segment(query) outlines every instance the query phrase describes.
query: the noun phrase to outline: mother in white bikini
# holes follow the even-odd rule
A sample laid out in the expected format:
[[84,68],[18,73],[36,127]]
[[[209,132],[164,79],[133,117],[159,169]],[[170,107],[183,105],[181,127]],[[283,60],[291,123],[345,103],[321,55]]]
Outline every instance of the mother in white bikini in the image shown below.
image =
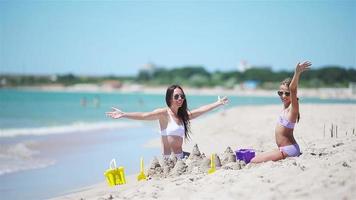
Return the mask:
[[187,100],[183,90],[179,85],[173,85],[168,87],[166,93],[166,101],[167,107],[163,108],[158,108],[151,112],[124,112],[118,109],[113,107],[111,112],[106,112],[106,115],[112,118],[116,119],[121,118],[125,118],[139,120],[158,120],[160,126],[161,138],[163,157],[169,157],[172,152],[176,155],[177,158],[183,158],[183,149],[182,151],[183,138],[189,139],[190,125],[190,120],[195,118],[222,105],[226,104],[228,101],[227,97],[219,98],[216,102],[209,104],[203,106],[197,109],[190,111],[188,109]]
[[299,80],[301,73],[310,68],[311,64],[308,60],[305,62],[297,64],[294,75],[292,79],[288,78],[282,81],[279,89],[278,94],[280,97],[283,104],[283,109],[279,116],[278,115],[277,124],[275,130],[275,137],[277,145],[279,148],[273,151],[267,152],[257,155],[250,161],[253,163],[257,163],[269,161],[275,161],[283,159],[287,157],[294,157],[300,155],[300,149],[293,135],[294,125],[298,122],[300,117],[299,110],[299,105],[297,95],[297,88]]

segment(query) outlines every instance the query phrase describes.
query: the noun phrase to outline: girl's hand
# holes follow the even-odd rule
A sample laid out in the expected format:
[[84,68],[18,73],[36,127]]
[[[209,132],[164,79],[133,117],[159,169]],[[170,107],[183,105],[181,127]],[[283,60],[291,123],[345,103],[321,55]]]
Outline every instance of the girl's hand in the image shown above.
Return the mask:
[[118,109],[114,107],[112,107],[112,111],[110,112],[106,112],[106,116],[116,119],[123,117],[123,116],[125,113]]
[[311,62],[307,61],[306,61],[302,63],[298,63],[296,67],[295,72],[300,74],[301,73],[305,71],[310,69],[310,67],[312,64]]
[[228,103],[228,99],[225,95],[222,99],[219,95],[218,97],[218,101],[220,105],[224,105]]

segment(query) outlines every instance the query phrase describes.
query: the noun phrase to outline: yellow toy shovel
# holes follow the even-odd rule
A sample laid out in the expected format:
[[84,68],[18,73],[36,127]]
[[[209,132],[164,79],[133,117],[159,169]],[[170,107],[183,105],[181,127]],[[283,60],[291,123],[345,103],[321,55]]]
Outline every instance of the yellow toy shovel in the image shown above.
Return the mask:
[[145,180],[147,179],[146,175],[144,173],[144,165],[143,158],[141,158],[140,163],[140,172],[138,176],[137,175],[137,179],[138,181]]
[[211,163],[211,167],[208,171],[208,174],[211,174],[215,172],[216,171],[215,158],[215,154],[212,154],[211,157],[211,161],[210,165]]

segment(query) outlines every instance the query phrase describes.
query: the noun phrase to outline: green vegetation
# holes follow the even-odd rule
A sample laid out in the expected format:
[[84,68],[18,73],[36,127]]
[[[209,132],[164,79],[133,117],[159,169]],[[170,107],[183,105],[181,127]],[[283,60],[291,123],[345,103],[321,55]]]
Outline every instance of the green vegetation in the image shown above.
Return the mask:
[[[269,67],[255,67],[248,69],[243,72],[235,71],[224,72],[218,71],[210,73],[201,66],[189,66],[185,67],[171,69],[159,68],[152,70],[141,70],[135,80],[140,83],[151,85],[168,85],[174,83],[196,87],[204,87],[222,86],[227,88],[231,88],[238,84],[244,83],[247,81],[254,82],[261,88],[269,89],[278,86],[279,82],[288,77],[292,77],[294,72],[292,71],[281,71],[275,72]],[[302,87],[347,87],[349,82],[356,82],[356,69],[350,69],[334,66],[328,66],[317,69],[313,69],[303,74],[300,83]]]
[[[138,83],[151,86],[176,84],[180,84],[185,86],[200,87],[210,87],[219,86],[227,88],[231,88],[238,84],[242,84],[248,81],[254,83],[260,88],[268,89],[275,88],[284,78],[293,76],[293,71],[281,71],[275,72],[269,67],[255,67],[248,69],[243,72],[235,71],[230,71],[220,72],[222,71],[208,72],[203,66],[186,66],[172,69],[160,68],[153,68],[149,70],[141,70],[137,76],[128,77],[112,76],[92,77],[94,76],[76,76],[72,74],[46,76],[24,75],[0,75],[0,87],[35,86],[47,84],[60,84],[66,86],[77,84],[89,83],[94,84],[102,84],[106,81],[114,81],[122,83]],[[349,82],[356,82],[356,69],[351,69],[335,66],[328,66],[323,68],[313,69],[303,74],[300,83],[302,87],[347,87]]]
[[93,76],[76,76],[72,74],[45,76],[47,75],[4,75],[0,74],[0,87],[7,87],[30,86],[37,86],[44,85],[59,84],[64,86],[68,86],[76,84],[101,84],[108,80],[112,81],[125,82],[134,81],[136,77],[128,77],[106,76],[99,77]]

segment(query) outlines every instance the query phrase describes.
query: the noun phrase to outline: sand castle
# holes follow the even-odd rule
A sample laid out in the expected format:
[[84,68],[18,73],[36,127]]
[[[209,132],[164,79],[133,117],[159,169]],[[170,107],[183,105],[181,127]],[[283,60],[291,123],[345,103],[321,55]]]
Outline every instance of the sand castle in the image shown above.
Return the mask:
[[[173,153],[171,154],[169,158],[163,158],[159,161],[156,156],[152,161],[150,166],[147,170],[147,174],[148,178],[163,178],[179,176],[183,174],[207,174],[208,170],[209,170],[211,161],[209,157],[205,156],[205,154],[200,152],[197,144],[195,144],[191,153],[187,156],[182,159],[177,159]],[[237,161],[235,154],[231,147],[227,147],[225,151],[221,154],[222,160],[218,154],[215,155],[215,166],[217,170],[221,169],[228,170],[238,170],[243,168],[246,164],[242,161]]]

